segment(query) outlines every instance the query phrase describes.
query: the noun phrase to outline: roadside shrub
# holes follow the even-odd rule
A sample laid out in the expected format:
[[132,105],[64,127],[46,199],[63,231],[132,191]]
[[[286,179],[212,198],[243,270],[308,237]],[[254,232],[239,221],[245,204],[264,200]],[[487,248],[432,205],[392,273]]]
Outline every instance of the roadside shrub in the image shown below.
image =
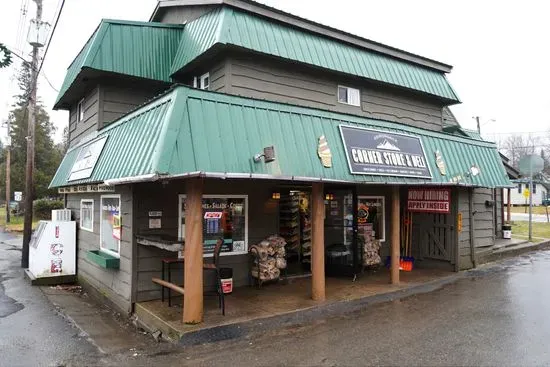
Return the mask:
[[51,219],[51,211],[57,209],[63,209],[64,205],[63,201],[57,200],[42,199],[34,200],[33,207],[33,215],[38,219]]

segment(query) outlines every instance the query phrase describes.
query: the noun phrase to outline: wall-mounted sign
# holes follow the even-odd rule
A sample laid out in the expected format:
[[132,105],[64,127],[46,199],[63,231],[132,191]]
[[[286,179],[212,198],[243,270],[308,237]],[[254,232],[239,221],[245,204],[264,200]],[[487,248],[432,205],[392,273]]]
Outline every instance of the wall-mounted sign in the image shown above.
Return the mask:
[[373,130],[343,125],[340,125],[340,130],[347,157],[349,167],[351,174],[378,175],[423,178],[432,178],[421,141],[418,137],[383,131]]
[[332,155],[325,136],[323,135],[319,137],[318,145],[318,149],[317,152],[323,166],[327,168],[333,167],[332,166]]
[[75,186],[63,187],[58,189],[58,193],[62,194],[79,193],[95,193],[93,192],[102,193],[115,192],[115,187],[102,184],[94,184],[90,185],[79,185]]
[[149,217],[162,217],[162,213],[164,212],[161,211],[149,211],[148,214]]
[[441,175],[444,176],[446,175],[446,165],[442,155],[440,151],[436,149],[435,154],[436,166],[437,166],[439,170]]
[[451,192],[450,189],[428,188],[424,189],[420,188],[412,188],[408,189],[407,206],[408,211],[414,212],[435,213],[446,214],[450,213]]
[[76,159],[74,163],[69,176],[68,181],[70,181],[88,178],[90,177],[104,147],[107,137],[108,136],[103,137],[103,138],[96,140],[81,147]]
[[162,222],[161,218],[149,218],[149,229],[158,229],[162,228]]
[[18,202],[22,201],[22,192],[18,191],[15,191],[14,194],[14,200]]
[[458,212],[457,215],[457,230],[459,233],[462,232],[463,226],[463,217],[461,212]]

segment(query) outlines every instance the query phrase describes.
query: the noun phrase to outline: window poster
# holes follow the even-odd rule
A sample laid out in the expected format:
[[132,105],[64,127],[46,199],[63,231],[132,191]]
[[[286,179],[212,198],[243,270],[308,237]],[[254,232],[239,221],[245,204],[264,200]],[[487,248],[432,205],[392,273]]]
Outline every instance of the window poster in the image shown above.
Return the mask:
[[[224,244],[222,248],[222,252],[233,253],[242,253],[247,251],[247,196],[204,196],[202,201],[203,215],[203,230],[204,254],[213,253],[217,239],[224,238]],[[183,194],[180,198],[180,212],[181,224],[180,237],[185,238],[185,197]]]
[[120,203],[120,198],[118,197],[109,196],[109,197],[101,197],[101,249],[117,254],[119,253],[122,223],[121,224]]
[[365,240],[376,239],[383,241],[385,240],[384,215],[384,197],[358,196],[358,202],[357,219],[359,235],[365,236]]

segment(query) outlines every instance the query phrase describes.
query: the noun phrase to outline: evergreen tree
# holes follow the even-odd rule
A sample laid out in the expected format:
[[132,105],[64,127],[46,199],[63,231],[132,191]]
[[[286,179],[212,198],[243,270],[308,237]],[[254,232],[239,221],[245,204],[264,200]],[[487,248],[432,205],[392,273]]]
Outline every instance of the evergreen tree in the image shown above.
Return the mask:
[[[21,93],[15,96],[15,103],[8,116],[11,126],[11,192],[9,197],[13,197],[13,191],[25,191],[25,175],[27,140],[27,120],[30,91],[31,71],[30,64],[24,62],[18,76],[18,85]],[[37,101],[36,111],[35,142],[34,193],[36,198],[51,196],[56,196],[56,190],[48,190],[48,186],[60,163],[63,153],[54,143],[52,137],[55,132],[55,127],[51,122],[48,114],[41,103]],[[5,193],[5,158],[0,166],[0,189]]]

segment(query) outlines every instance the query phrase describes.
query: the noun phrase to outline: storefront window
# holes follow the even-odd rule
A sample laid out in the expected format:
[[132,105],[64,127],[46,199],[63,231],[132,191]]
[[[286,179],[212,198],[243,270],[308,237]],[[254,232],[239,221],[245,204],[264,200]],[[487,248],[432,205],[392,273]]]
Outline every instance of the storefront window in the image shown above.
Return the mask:
[[358,196],[358,214],[357,212],[358,229],[359,235],[365,237],[365,239],[371,238],[380,240],[381,241],[385,241],[385,221],[384,212],[385,204],[383,196]]
[[90,199],[82,199],[80,209],[80,228],[87,231],[93,232],[93,219],[94,205],[94,201]]
[[[204,254],[213,254],[216,241],[219,237],[224,237],[224,244],[222,248],[222,253],[235,254],[242,254],[247,252],[248,248],[248,205],[247,196],[229,195],[204,195],[202,200],[203,216],[203,230]],[[180,195],[179,204],[179,216],[180,220],[179,237],[185,239],[185,215],[186,195]]]
[[119,256],[120,252],[121,228],[120,199],[120,195],[105,195],[101,197],[100,245],[100,249],[115,256]]

